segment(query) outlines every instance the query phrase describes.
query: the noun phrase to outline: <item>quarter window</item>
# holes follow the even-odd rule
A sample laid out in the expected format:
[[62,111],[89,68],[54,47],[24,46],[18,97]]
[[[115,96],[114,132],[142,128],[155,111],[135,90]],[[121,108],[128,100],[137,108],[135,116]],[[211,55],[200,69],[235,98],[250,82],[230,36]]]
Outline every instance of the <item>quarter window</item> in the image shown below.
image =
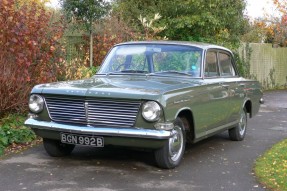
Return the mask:
[[235,74],[234,68],[233,67],[231,57],[229,54],[221,53],[220,51],[219,56],[219,63],[221,76],[234,76]]
[[205,69],[205,76],[208,77],[214,77],[219,76],[218,72],[217,61],[217,56],[216,52],[207,52],[206,58]]

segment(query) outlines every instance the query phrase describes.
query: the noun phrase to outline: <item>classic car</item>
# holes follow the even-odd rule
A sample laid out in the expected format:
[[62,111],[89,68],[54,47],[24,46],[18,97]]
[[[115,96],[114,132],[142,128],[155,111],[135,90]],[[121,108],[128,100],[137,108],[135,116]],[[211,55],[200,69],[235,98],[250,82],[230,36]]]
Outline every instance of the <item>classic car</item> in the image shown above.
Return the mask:
[[33,129],[37,135],[43,138],[43,144],[46,151],[50,156],[57,157],[68,155],[73,151],[75,145],[80,145],[93,147],[120,146],[142,148],[154,152],[156,164],[160,167],[169,169],[178,166],[182,160],[187,142],[194,143],[218,133],[228,130],[230,139],[234,141],[240,141],[244,139],[247,127],[247,119],[256,115],[263,100],[260,84],[256,81],[240,77],[237,70],[232,52],[224,47],[209,44],[185,42],[161,41],[150,41],[146,42],[128,42],[115,45],[107,55],[99,71],[92,78],[82,80],[50,83],[37,85],[32,89],[29,101],[30,114],[25,124]]

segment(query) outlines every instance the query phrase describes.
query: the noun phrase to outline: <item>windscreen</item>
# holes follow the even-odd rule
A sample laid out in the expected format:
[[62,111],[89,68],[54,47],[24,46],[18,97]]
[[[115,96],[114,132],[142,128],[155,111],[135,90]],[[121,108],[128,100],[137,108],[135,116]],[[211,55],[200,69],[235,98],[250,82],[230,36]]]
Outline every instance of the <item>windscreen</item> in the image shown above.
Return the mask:
[[196,47],[181,45],[176,45],[140,44],[138,45],[122,45],[114,47],[110,52],[104,62],[98,74],[130,73],[140,73],[145,74],[149,73],[161,75],[160,74],[166,75],[167,73],[180,74],[186,74],[195,77],[199,77],[200,75],[202,59],[202,49]]

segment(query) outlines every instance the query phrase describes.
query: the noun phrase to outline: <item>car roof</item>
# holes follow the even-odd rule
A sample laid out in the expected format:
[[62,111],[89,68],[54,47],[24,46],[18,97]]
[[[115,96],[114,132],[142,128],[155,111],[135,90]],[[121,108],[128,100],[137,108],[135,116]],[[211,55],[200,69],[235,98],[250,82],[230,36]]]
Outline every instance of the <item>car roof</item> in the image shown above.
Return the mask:
[[222,46],[220,46],[212,44],[198,42],[182,41],[129,41],[131,42],[126,42],[115,45],[116,46],[125,45],[129,45],[146,44],[151,44],[168,45],[180,45],[191,46],[200,48],[204,50],[211,49],[221,49],[229,52],[232,53],[232,51]]

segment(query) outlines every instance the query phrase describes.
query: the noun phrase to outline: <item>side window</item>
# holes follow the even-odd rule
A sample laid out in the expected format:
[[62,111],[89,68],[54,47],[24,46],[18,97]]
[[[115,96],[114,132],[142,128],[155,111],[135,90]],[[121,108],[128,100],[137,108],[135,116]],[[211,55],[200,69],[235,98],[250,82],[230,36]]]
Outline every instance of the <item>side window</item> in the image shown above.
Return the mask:
[[209,51],[211,52],[207,52],[206,56],[205,69],[205,76],[208,77],[214,77],[219,76],[217,62],[217,53],[215,52]]
[[219,60],[220,72],[221,76],[234,76],[235,74],[234,68],[233,68],[231,56],[229,54],[220,52],[219,55]]

